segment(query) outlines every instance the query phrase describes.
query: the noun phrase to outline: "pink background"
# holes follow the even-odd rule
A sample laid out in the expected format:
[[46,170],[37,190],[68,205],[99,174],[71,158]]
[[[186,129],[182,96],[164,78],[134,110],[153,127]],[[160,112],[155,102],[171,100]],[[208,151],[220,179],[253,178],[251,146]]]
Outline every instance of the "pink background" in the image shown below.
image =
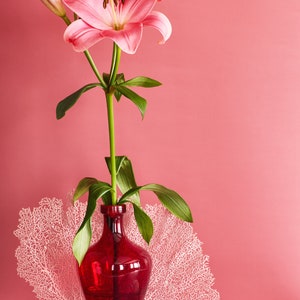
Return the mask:
[[[136,56],[123,55],[121,68],[128,76],[145,75],[156,78],[165,84],[159,88],[139,92],[150,101],[144,122],[135,107],[124,99],[116,108],[117,154],[126,154],[133,160],[138,184],[154,182],[163,184],[178,191],[191,205],[195,219],[194,227],[204,245],[202,250],[210,256],[210,267],[216,279],[215,286],[224,300],[295,300],[300,299],[300,110],[300,2],[295,0],[242,0],[178,1],[165,0],[156,7],[167,14],[172,22],[174,31],[171,40],[164,46],[157,46],[158,32],[147,28],[141,45]],[[12,235],[18,224],[18,213],[21,208],[38,206],[39,199],[46,196],[66,199],[68,194],[83,176],[94,176],[104,180],[108,178],[103,158],[108,152],[104,98],[97,90],[87,93],[63,120],[55,121],[55,108],[58,101],[94,78],[82,55],[74,53],[61,39],[65,25],[37,1],[3,1],[1,18],[1,152],[1,246],[0,299],[35,299],[30,287],[16,275],[16,260],[13,255],[19,241]],[[111,42],[106,41],[91,49],[99,68],[106,71],[110,62]],[[144,202],[156,202],[151,194],[144,192]]]

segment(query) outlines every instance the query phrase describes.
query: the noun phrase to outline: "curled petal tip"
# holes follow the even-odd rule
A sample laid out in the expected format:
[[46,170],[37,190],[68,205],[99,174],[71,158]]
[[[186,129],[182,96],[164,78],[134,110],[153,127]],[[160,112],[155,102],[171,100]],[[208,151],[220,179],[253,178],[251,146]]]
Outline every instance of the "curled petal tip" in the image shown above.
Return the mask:
[[156,29],[161,33],[162,37],[162,39],[157,43],[161,44],[164,44],[170,37],[172,33],[172,26],[169,20],[163,13],[156,11],[152,11],[146,18],[144,21],[144,25],[152,27]]

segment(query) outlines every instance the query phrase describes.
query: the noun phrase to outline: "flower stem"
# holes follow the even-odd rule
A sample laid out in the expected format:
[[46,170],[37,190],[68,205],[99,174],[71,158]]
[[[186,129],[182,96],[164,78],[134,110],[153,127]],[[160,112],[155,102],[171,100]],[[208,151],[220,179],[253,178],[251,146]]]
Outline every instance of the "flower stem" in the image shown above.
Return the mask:
[[[85,49],[84,53],[93,71],[103,88],[105,92],[106,98],[107,110],[109,133],[110,154],[111,168],[111,183],[112,189],[111,193],[112,199],[112,205],[117,205],[117,182],[116,177],[117,173],[116,168],[115,132],[114,119],[114,113],[113,100],[114,90],[113,86],[117,77],[120,60],[121,54],[121,49],[114,42],[112,59],[108,85],[100,74],[97,68],[89,51]],[[66,15],[61,18],[68,26],[72,23]]]
[[110,151],[111,171],[111,183],[112,189],[111,193],[112,199],[112,205],[116,205],[117,203],[117,196],[116,169],[116,163],[115,136],[114,119],[113,98],[113,93],[106,93],[107,112],[108,116],[109,137]]
[[61,17],[66,24],[66,25],[70,25],[71,23],[70,19],[66,16],[68,15],[64,15]]
[[113,50],[112,60],[110,73],[109,84],[109,85],[113,84],[116,78],[119,66],[121,54],[121,50],[116,43],[114,43]]
[[87,50],[85,50],[84,53],[91,67],[94,72],[94,73],[104,89],[108,87],[107,86],[105,82],[99,72],[92,58],[92,56],[91,56],[89,51]]
[[117,182],[116,177],[117,173],[116,168],[116,161],[115,138],[114,117],[113,98],[114,92],[113,85],[116,79],[117,74],[119,66],[121,53],[121,49],[114,43],[112,59],[109,81],[109,85],[106,91],[107,113],[108,118],[109,134],[110,150],[111,172],[111,179],[112,193],[111,191],[112,199],[112,205],[117,205]]

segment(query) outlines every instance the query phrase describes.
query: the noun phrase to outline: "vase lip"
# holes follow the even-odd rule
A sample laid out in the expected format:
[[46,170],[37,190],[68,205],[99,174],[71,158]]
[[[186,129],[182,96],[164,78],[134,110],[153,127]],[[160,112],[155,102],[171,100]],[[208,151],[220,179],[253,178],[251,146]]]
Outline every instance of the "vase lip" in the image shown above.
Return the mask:
[[100,210],[102,214],[121,214],[126,212],[126,206],[125,204],[115,205],[106,205],[102,204]]

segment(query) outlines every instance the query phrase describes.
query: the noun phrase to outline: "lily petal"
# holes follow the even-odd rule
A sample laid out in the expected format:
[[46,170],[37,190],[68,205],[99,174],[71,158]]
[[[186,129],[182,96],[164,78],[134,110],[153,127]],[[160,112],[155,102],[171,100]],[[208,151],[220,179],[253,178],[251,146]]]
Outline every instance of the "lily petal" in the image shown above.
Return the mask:
[[113,26],[112,21],[113,19],[111,15],[111,10],[108,5],[107,9],[103,9],[102,1],[98,0],[63,0],[66,6],[70,8],[74,12],[87,23],[96,28],[103,30],[109,29]]
[[158,0],[127,0],[123,5],[121,4],[118,5],[118,8],[121,19],[125,19],[124,18],[131,23],[140,22],[144,21],[143,20],[152,10],[157,1]]
[[72,44],[75,51],[80,52],[82,52],[86,50],[90,47],[94,45],[98,42],[104,38],[102,34],[103,32],[90,26],[90,25],[79,19],[74,22],[70,25],[67,28],[64,34],[64,40]]
[[153,11],[144,19],[143,24],[146,26],[148,26],[156,28],[162,34],[163,38],[159,43],[162,44],[166,42],[169,38],[172,32],[172,26],[168,18],[162,13],[155,11]]
[[133,24],[127,24],[123,30],[116,31],[114,30],[110,30],[104,31],[102,32],[103,36],[112,39],[121,49],[123,51],[129,54],[134,54],[136,51],[140,43],[142,36],[143,29],[143,25],[140,23],[137,23]]

